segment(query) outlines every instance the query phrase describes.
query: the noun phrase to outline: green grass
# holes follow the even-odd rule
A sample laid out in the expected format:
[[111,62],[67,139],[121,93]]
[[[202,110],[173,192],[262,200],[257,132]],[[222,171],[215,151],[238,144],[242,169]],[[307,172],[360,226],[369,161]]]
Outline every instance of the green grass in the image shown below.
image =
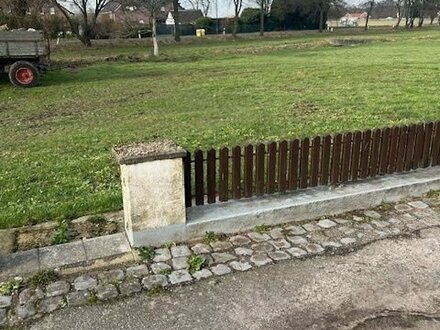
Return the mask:
[[440,30],[428,30],[375,34],[370,31],[357,37],[373,39],[371,44],[353,47],[331,47],[326,41],[337,34],[315,34],[234,41],[209,40],[162,47],[163,60],[157,61],[145,57],[145,61],[132,63],[125,61],[103,63],[103,57],[121,55],[142,57],[150,51],[147,46],[128,43],[112,46],[97,45],[93,49],[83,51],[74,44],[58,48],[51,57],[60,62],[78,61],[95,64],[50,72],[42,78],[42,86],[32,89],[18,89],[9,85],[4,74],[0,79],[0,169],[0,228],[14,227],[48,220],[69,219],[86,214],[93,214],[123,208],[118,169],[110,150],[116,144],[170,137],[186,149],[228,146],[250,142],[274,140],[439,119],[439,66],[436,59],[440,50]]

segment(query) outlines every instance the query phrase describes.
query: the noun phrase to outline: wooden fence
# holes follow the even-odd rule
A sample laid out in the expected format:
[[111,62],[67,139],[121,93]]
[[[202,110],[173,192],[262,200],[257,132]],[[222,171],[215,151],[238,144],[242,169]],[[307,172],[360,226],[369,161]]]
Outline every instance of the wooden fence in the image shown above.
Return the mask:
[[244,147],[223,148],[218,151],[214,149],[204,152],[200,150],[188,154],[184,160],[185,168],[185,188],[186,206],[209,204],[218,202],[284,192],[324,185],[333,185],[387,174],[403,172],[418,168],[440,165],[440,122],[414,125],[353,132],[287,141],[274,142],[266,144],[248,145]]

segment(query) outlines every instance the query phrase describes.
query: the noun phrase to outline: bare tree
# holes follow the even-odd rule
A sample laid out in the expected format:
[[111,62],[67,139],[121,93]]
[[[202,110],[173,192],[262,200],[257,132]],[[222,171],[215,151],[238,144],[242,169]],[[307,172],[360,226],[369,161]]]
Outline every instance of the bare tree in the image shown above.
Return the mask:
[[187,0],[187,3],[195,10],[201,10],[204,17],[207,17],[209,12],[210,7],[212,2],[212,0]]
[[[98,16],[110,0],[53,0],[54,3],[64,16],[69,24],[72,32],[83,44],[88,47],[91,46],[91,40],[94,34],[94,30],[96,26]],[[70,7],[74,10],[70,10],[66,7]]]
[[157,38],[157,32],[156,34],[157,28],[157,17],[160,12],[161,12],[161,8],[165,6],[169,1],[170,0],[138,0],[138,3],[144,6],[149,12],[151,16],[152,31],[153,51],[153,55],[157,57],[159,56],[159,48]]
[[255,0],[255,3],[259,6],[260,12],[260,36],[264,36],[265,18],[265,17],[269,12],[272,0]]
[[174,27],[174,37],[176,42],[180,42],[180,30],[179,11],[179,6],[180,8],[179,0],[172,0],[173,5],[173,9]]
[[392,27],[395,29],[399,27],[401,21],[402,15],[402,0],[397,0],[395,6],[396,6],[397,14],[397,21],[395,25]]
[[365,7],[367,11],[366,10],[367,15],[364,30],[366,31],[368,30],[368,26],[369,20],[370,17],[372,12],[375,5],[375,0],[368,0],[368,1],[364,3],[364,7]]
[[233,1],[234,9],[234,22],[232,34],[234,38],[236,38],[238,30],[239,19],[239,15],[241,11],[243,3],[243,0],[231,0]]

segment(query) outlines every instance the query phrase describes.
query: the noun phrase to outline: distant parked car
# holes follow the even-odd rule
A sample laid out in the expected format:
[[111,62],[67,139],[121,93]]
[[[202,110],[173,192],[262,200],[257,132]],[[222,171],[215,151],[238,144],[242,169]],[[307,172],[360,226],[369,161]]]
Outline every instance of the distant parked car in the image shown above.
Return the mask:
[[12,84],[19,87],[33,87],[39,84],[40,72],[44,70],[47,66],[47,59],[49,51],[42,33],[37,31],[0,31],[0,73],[7,73]]

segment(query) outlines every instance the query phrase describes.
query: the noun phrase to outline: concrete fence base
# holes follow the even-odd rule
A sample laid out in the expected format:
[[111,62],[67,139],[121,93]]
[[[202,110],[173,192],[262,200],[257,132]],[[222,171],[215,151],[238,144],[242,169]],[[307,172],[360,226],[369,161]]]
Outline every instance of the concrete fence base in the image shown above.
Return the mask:
[[431,190],[440,190],[440,167],[434,167],[369,179],[333,187],[326,186],[302,190],[290,193],[236,200],[215,204],[185,208],[184,202],[183,169],[182,158],[186,152],[176,146],[168,147],[167,153],[150,152],[158,146],[144,146],[146,151],[134,155],[120,150],[116,152],[121,166],[126,230],[130,243],[135,247],[153,245],[160,245],[166,242],[177,242],[204,235],[207,231],[222,233],[233,233],[247,230],[261,224],[273,225],[282,223],[300,221],[328,215],[334,215],[360,209],[375,207],[383,202],[395,202],[408,197],[418,197]]

